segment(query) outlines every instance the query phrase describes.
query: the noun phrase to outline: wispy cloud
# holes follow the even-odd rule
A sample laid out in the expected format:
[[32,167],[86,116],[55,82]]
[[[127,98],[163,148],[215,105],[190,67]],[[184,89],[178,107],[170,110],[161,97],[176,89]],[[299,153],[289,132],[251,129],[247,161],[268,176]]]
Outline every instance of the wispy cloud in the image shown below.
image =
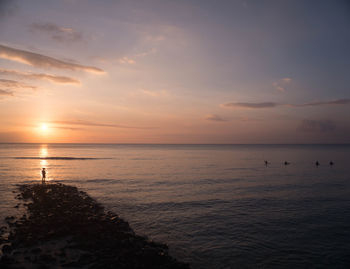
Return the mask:
[[163,35],[155,35],[147,34],[146,36],[145,34],[145,39],[148,41],[157,42],[161,42],[165,40],[167,38]]
[[226,119],[225,119],[218,115],[214,114],[209,114],[211,115],[207,115],[205,118],[206,120],[220,122],[224,122],[228,120]]
[[22,72],[20,71],[6,69],[0,68],[0,73],[1,75],[14,76],[19,78],[32,79],[45,80],[49,81],[53,83],[64,84],[80,84],[80,81],[76,79],[68,77],[63,76],[59,76],[41,73]]
[[2,58],[26,64],[37,67],[46,68],[54,68],[70,70],[84,71],[98,73],[105,73],[102,69],[96,67],[81,65],[60,60],[56,59],[55,58],[32,52],[13,48],[2,45],[0,45],[0,58]]
[[157,47],[161,45],[164,45],[170,42],[173,45],[182,45],[186,44],[186,35],[187,33],[185,28],[179,27],[174,25],[164,24],[159,24],[155,25],[153,24],[151,25],[143,25],[139,28],[139,32],[143,41],[148,44],[152,44],[152,47]]
[[244,103],[242,102],[230,103],[222,104],[221,107],[230,108],[248,108],[255,109],[272,108],[280,106],[297,107],[321,106],[330,105],[345,105],[350,104],[350,99],[336,99],[336,100],[314,102],[312,102],[301,104],[286,104],[271,102]]
[[314,120],[304,119],[300,124],[297,129],[304,132],[323,132],[321,133],[327,132],[331,132],[335,130],[336,129],[336,125],[333,121],[329,120]]
[[299,107],[315,106],[332,105],[343,105],[350,104],[350,99],[335,99],[337,100],[323,101],[312,102],[301,104],[292,105],[290,106]]
[[49,126],[52,128],[65,130],[78,131],[85,130],[85,128],[74,127],[64,126]]
[[124,64],[134,64],[136,63],[135,60],[132,59],[128,57],[123,57],[119,59],[119,63]]
[[2,79],[0,79],[0,87],[3,89],[9,90],[18,89],[28,89],[35,90],[38,88],[35,86],[29,85],[25,83],[20,82],[12,80]]
[[79,126],[87,126],[106,127],[117,128],[136,129],[155,129],[152,127],[142,127],[130,126],[115,124],[111,124],[94,122],[82,120],[67,120],[63,121],[53,121],[49,122],[52,124],[63,125],[74,126],[78,125]]
[[292,79],[290,78],[282,78],[277,81],[273,82],[273,85],[276,90],[280,92],[285,92],[286,88],[287,85],[291,83]]
[[14,95],[13,91],[0,89],[0,96],[13,96]]
[[82,33],[75,30],[75,29],[68,27],[62,27],[57,25],[53,23],[48,22],[46,23],[34,23],[30,26],[32,30],[36,31],[37,32],[42,32],[48,34],[53,40],[61,42],[72,42],[81,41],[83,38]]
[[0,79],[0,97],[3,96],[16,96],[14,95],[18,92],[23,92],[23,90],[37,90],[37,87],[20,82],[12,80],[2,79]]
[[155,97],[165,96],[169,93],[165,90],[161,90],[157,91],[154,90],[140,89],[140,92],[145,95],[153,97]]
[[135,54],[135,57],[145,57],[149,55],[155,54],[157,52],[156,48],[151,48],[150,50],[142,52]]
[[251,108],[255,109],[266,108],[272,108],[280,105],[280,104],[272,102],[251,103],[240,102],[236,102],[238,103],[228,103],[220,105],[223,107],[232,108]]

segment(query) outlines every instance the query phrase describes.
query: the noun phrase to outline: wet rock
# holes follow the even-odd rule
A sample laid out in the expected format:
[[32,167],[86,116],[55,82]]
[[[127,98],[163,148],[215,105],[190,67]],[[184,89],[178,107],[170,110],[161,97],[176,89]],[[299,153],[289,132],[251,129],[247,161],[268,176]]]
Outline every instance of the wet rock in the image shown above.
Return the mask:
[[1,265],[5,267],[3,268],[10,268],[6,265],[9,264],[13,263],[14,259],[8,255],[7,256],[6,254],[2,256],[0,265],[3,264]]
[[52,255],[43,254],[39,256],[39,258],[42,262],[46,263],[50,263],[55,262],[56,259],[51,256]]
[[[188,265],[177,261],[169,255],[167,245],[153,242],[144,237],[136,235],[128,223],[112,212],[105,212],[103,206],[98,203],[85,192],[79,190],[75,187],[62,184],[36,184],[32,185],[19,185],[20,194],[16,198],[26,200],[25,205],[27,209],[26,214],[16,222],[14,217],[8,217],[7,222],[12,224],[9,239],[12,244],[12,248],[8,252],[19,249],[31,249],[23,259],[12,257],[6,261],[0,260],[0,268],[4,264],[18,268],[25,267],[23,261],[28,260],[36,269],[46,265],[49,269],[53,263],[57,267],[65,267],[78,268],[86,266],[92,268],[189,268]],[[49,243],[51,251],[44,251],[44,247]]]
[[12,221],[16,218],[13,216],[9,216],[4,219],[7,221]]
[[41,251],[41,249],[39,248],[35,248],[31,250],[31,253],[36,254],[40,253]]
[[11,252],[12,251],[12,247],[9,245],[4,245],[2,249],[2,252],[7,254]]
[[13,254],[14,256],[19,255],[22,253],[19,251],[14,251]]

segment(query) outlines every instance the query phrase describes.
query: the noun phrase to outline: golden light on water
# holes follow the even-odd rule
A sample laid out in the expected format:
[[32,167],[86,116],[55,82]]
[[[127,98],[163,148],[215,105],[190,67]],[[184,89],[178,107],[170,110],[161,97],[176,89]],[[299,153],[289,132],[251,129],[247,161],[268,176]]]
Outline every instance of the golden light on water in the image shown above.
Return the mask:
[[40,160],[40,166],[43,168],[47,168],[48,164],[47,160]]
[[48,156],[48,150],[46,145],[42,145],[40,149],[40,154],[39,154],[41,158],[44,158]]
[[[42,175],[41,173],[41,169],[45,168],[46,170],[47,175],[46,176],[46,181],[50,181],[50,180],[47,169],[48,169],[49,165],[49,163],[47,159],[40,159],[40,172],[39,170],[40,178],[39,176],[40,180]],[[40,158],[44,158],[48,157],[48,149],[47,145],[43,144],[40,148],[39,155]]]

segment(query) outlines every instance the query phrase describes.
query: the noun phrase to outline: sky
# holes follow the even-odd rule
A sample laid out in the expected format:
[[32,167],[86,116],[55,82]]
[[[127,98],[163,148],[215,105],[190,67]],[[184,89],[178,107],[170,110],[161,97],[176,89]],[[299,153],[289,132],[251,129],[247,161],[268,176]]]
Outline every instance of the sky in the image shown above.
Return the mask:
[[0,0],[0,142],[71,143],[165,143],[226,144],[335,143],[350,143],[350,2],[345,0],[234,0],[230,1],[184,0],[147,0],[143,1],[91,0]]

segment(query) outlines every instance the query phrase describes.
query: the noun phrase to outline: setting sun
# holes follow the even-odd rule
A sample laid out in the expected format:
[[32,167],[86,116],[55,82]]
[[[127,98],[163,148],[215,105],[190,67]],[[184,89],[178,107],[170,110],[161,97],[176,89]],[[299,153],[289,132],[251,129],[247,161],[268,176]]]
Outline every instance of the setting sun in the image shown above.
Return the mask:
[[43,131],[47,131],[48,129],[48,128],[47,124],[42,124],[41,127],[42,132]]

